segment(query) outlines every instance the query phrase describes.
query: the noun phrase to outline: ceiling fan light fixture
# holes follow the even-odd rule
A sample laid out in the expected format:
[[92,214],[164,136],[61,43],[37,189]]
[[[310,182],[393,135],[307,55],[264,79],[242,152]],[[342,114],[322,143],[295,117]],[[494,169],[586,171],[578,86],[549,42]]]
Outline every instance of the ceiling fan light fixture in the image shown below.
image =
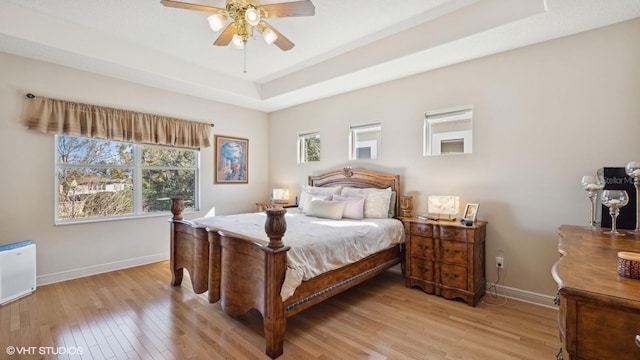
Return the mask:
[[245,18],[250,25],[252,26],[256,26],[260,23],[261,17],[259,11],[255,7],[251,6],[245,11]]
[[221,30],[225,24],[227,20],[227,16],[220,14],[215,14],[213,15],[212,15],[207,18],[210,28],[215,32],[217,32]]
[[278,36],[273,30],[269,28],[265,28],[262,32],[265,42],[269,45],[271,45],[277,40]]
[[236,34],[235,34],[232,39],[231,42],[232,46],[238,49],[242,49],[245,47],[245,43],[240,35]]

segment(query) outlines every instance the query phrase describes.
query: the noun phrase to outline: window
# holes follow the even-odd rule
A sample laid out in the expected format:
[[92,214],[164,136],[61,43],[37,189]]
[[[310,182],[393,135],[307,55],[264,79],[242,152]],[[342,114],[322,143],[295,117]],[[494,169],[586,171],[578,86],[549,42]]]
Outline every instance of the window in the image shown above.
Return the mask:
[[56,223],[60,224],[140,216],[169,211],[171,203],[170,196],[178,195],[185,196],[185,208],[198,208],[197,200],[199,161],[199,150],[162,146],[138,144],[70,136],[56,135],[56,188]]
[[471,107],[465,107],[461,108],[425,113],[424,128],[423,155],[427,156],[451,154],[463,154],[472,153],[472,118],[473,112]]
[[380,157],[381,141],[381,123],[377,122],[378,123],[372,123],[357,125],[350,125],[349,145],[350,147],[349,158],[351,160],[366,159],[377,159]]
[[316,162],[320,161],[320,131],[314,131],[312,132],[308,132],[298,133],[298,163]]

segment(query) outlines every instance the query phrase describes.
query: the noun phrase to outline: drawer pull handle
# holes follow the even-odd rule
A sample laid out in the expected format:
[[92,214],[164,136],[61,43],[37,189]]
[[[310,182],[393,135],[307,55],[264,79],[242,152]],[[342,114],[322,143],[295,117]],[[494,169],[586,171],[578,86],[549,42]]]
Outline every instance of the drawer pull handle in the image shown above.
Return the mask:
[[636,335],[635,340],[636,345],[639,347],[640,347],[640,335]]
[[454,254],[456,254],[460,253],[460,250],[458,249],[452,250],[452,251],[448,249],[443,250],[447,253],[451,253],[450,252]]
[[445,272],[444,275],[445,277],[454,278],[458,278],[459,276],[459,274],[453,273],[455,274],[450,274],[447,272]]
[[423,274],[429,272],[430,270],[429,268],[421,267],[419,267],[419,269]]
[[423,250],[431,248],[430,247],[430,245],[420,244],[419,243],[418,247]]

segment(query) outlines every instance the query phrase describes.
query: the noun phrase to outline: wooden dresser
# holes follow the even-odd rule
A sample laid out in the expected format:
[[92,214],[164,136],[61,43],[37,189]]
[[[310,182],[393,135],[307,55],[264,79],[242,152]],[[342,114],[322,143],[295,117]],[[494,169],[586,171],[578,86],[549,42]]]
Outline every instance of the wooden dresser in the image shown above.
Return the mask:
[[560,338],[562,342],[564,359],[591,359],[596,360],[619,359],[640,359],[640,280],[621,277],[617,274],[617,251],[640,252],[640,235],[628,234],[621,237],[605,235],[600,231],[591,231],[579,226],[562,225],[559,229],[559,250],[561,257],[552,270],[553,279],[558,283],[559,319]]
[[486,222],[478,221],[472,226],[466,226],[454,221],[441,221],[421,220],[415,217],[401,218],[404,224],[406,235],[406,252],[405,279],[407,287],[419,287],[425,292],[442,296],[449,299],[456,298],[463,298],[469,305],[474,306],[485,293],[486,289],[485,262],[485,248]]

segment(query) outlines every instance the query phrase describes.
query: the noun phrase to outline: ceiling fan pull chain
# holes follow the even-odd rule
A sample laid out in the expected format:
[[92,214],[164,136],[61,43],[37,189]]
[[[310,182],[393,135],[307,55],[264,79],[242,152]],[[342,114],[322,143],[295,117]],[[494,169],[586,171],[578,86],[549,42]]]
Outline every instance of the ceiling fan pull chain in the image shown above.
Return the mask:
[[243,72],[246,74],[247,73],[246,68],[246,54],[247,44],[245,41],[245,46],[243,47],[244,55],[244,68]]

